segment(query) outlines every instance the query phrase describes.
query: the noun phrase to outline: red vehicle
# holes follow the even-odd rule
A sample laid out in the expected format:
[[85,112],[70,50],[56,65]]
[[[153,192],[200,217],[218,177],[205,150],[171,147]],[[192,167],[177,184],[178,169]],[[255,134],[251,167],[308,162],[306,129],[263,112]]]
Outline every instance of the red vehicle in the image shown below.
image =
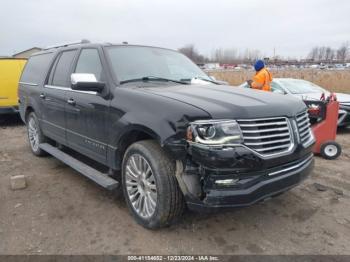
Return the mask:
[[313,150],[314,154],[319,154],[326,159],[335,159],[339,157],[341,153],[341,146],[336,142],[335,142],[337,130],[337,126],[339,107],[339,103],[336,98],[335,94],[331,94],[327,99],[323,93],[320,101],[310,100],[304,101],[309,108],[309,112],[311,127],[315,136],[316,140]]

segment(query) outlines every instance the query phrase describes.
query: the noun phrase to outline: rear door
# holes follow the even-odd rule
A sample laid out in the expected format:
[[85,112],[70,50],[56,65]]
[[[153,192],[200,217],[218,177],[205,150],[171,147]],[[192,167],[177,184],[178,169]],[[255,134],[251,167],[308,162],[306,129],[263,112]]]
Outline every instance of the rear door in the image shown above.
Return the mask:
[[66,145],[66,121],[65,110],[67,103],[67,90],[70,89],[70,75],[72,68],[73,62],[77,53],[77,49],[63,51],[58,55],[52,67],[46,84],[40,96],[42,100],[42,114],[43,130],[44,134],[58,142]]
[[[107,123],[109,107],[109,90],[107,84],[102,93],[91,92],[70,90],[67,91],[67,99],[71,102],[66,106],[67,128],[67,140],[69,147],[70,147],[91,158],[101,163],[106,164],[107,153],[108,133]],[[87,73],[94,74],[98,81],[106,82],[105,75],[101,58],[101,50],[97,48],[82,48],[73,71],[74,73]]]
[[21,75],[19,86],[19,90],[20,111],[23,121],[25,121],[25,113],[28,106],[33,108],[39,120],[41,128],[42,126],[42,118],[43,116],[42,111],[44,111],[42,108],[42,95],[44,88],[45,81],[51,64],[54,57],[54,52],[45,52],[47,53],[42,53],[31,56],[25,66]]

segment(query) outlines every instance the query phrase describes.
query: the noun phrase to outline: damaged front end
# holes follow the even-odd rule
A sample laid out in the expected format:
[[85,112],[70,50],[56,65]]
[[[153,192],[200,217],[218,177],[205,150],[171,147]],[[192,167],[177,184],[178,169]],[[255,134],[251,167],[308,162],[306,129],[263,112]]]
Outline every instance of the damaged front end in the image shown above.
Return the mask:
[[[311,171],[313,167],[313,156],[311,149],[313,143],[303,144],[288,119],[286,120],[287,132],[279,134],[280,124],[275,131],[271,131],[272,127],[276,125],[276,121],[283,122],[278,119],[274,120],[269,119],[262,122],[258,122],[253,125],[243,124],[239,121],[229,120],[209,121],[198,121],[191,123],[187,131],[187,158],[176,161],[176,176],[180,187],[186,198],[187,204],[190,209],[208,211],[213,211],[217,209],[248,206],[281,193],[299,184]],[[251,137],[256,137],[258,132],[262,138],[258,140],[261,146],[253,149],[249,145],[253,144],[248,142]],[[288,135],[289,145],[278,141],[286,141]],[[284,150],[274,150],[278,146]],[[250,130],[250,136],[244,135]],[[265,150],[267,147],[270,151]]]

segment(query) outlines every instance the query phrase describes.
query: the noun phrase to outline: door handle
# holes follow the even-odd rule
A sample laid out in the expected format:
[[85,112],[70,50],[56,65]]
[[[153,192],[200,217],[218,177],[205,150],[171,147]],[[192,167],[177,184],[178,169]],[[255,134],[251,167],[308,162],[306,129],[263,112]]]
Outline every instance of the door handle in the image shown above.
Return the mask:
[[76,104],[76,101],[73,99],[71,98],[67,100],[67,103],[73,106],[77,105]]
[[42,99],[45,99],[46,97],[44,93],[42,93],[38,96]]

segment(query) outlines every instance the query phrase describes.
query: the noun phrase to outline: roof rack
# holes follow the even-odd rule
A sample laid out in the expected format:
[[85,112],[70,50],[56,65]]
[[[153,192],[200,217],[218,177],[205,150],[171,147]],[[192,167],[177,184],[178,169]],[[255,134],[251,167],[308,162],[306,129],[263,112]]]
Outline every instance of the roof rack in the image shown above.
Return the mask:
[[54,48],[65,47],[73,45],[82,44],[90,43],[90,41],[85,39],[82,39],[82,40],[66,43],[55,45],[49,46],[43,49],[44,50],[52,49]]

